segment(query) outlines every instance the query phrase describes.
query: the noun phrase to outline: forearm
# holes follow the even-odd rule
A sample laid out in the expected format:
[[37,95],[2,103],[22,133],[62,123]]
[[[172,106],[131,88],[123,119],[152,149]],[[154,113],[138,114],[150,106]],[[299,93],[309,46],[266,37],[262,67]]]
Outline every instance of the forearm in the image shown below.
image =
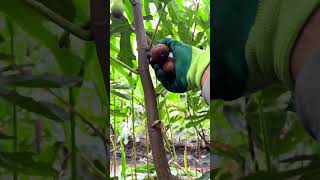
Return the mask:
[[201,93],[205,100],[208,105],[209,105],[210,99],[210,65],[208,65],[201,78],[201,85],[202,93]]

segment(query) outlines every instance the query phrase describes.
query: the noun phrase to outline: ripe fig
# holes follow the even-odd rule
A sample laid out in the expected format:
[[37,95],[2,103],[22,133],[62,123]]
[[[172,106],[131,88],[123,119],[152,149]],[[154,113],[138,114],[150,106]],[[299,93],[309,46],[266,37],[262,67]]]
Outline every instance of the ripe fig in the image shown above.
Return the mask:
[[165,63],[164,63],[162,68],[165,73],[168,77],[173,78],[175,77],[175,63],[173,59],[169,57]]
[[121,18],[124,12],[124,5],[123,0],[115,0],[113,5],[111,9],[111,11],[112,15],[116,18]]
[[167,61],[169,54],[169,47],[163,44],[157,44],[159,45],[155,45],[151,50],[151,56],[152,60],[151,61],[155,64],[159,64],[161,66]]

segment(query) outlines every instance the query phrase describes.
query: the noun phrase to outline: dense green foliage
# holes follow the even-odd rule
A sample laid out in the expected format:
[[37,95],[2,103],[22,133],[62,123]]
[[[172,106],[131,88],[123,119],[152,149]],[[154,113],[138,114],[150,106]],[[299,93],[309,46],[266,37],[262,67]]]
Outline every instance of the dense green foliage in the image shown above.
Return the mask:
[[237,179],[241,177],[246,177],[243,179],[286,179],[295,177],[299,179],[311,178],[316,178],[319,173],[319,165],[318,150],[316,143],[305,130],[300,119],[294,111],[294,106],[291,93],[287,89],[280,85],[275,85],[251,95],[232,102],[212,101],[211,107],[212,125],[212,139],[214,139],[212,154],[214,171],[211,176],[217,179]]
[[[140,156],[141,152],[133,152],[132,156],[125,158],[124,155],[128,149],[126,149],[133,139],[137,143],[141,141],[149,150],[142,149],[144,154],[150,153],[150,148],[145,142],[146,134],[146,114],[144,104],[144,95],[139,75],[135,74],[138,66],[135,35],[133,27],[133,23],[132,4],[128,1],[124,1],[125,7],[125,16],[120,18],[111,17],[111,104],[111,123],[114,131],[111,131],[111,135],[114,142],[114,159],[111,154],[111,178],[115,175],[113,166],[116,161],[117,176],[121,178],[135,179],[133,171],[137,171],[137,179],[148,177],[148,171],[151,176],[155,176],[155,171],[151,161],[152,157],[145,159],[145,155],[134,160],[136,155]],[[209,10],[209,1],[193,1],[171,0],[166,7],[165,2],[149,0],[143,0],[142,3],[145,26],[148,38],[152,39],[157,24],[162,13],[163,13],[155,38],[155,42],[168,36],[194,46],[205,49],[209,48],[210,29]],[[171,145],[173,145],[180,141],[186,144],[192,141],[202,141],[197,131],[204,132],[207,141],[209,141],[209,115],[208,111],[209,107],[200,96],[200,92],[196,91],[180,94],[171,93],[164,89],[160,82],[156,80],[153,69],[150,66],[150,71],[157,96],[159,115],[165,126],[166,135]],[[174,152],[169,159],[172,174],[177,174],[177,169],[179,172],[179,177],[200,177],[202,173],[196,172],[188,166],[182,165],[180,170],[173,162],[176,162]],[[121,154],[121,162],[116,160],[119,153]],[[188,154],[181,154],[186,158]],[[137,165],[135,169],[134,166],[135,161]]]
[[[94,44],[90,42],[86,42],[75,37],[48,20],[37,11],[29,6],[26,2],[18,0],[1,1],[0,10],[0,179],[28,179],[32,177],[36,179],[51,179],[55,177],[59,179],[100,179],[106,176],[106,160],[107,150],[102,136],[98,136],[97,130],[103,134],[107,129],[107,106],[104,86]],[[89,1],[60,0],[56,1],[38,0],[43,4],[66,19],[82,26],[89,21]],[[96,127],[95,131],[92,126]]]

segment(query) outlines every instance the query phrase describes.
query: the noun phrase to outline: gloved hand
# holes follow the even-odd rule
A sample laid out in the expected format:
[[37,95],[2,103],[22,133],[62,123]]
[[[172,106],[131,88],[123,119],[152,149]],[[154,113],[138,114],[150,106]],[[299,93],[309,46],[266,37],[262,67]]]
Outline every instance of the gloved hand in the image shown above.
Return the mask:
[[158,64],[154,64],[151,60],[151,65],[155,71],[156,75],[158,79],[167,90],[172,92],[181,93],[185,92],[191,89],[201,89],[201,83],[200,85],[202,75],[204,71],[210,62],[210,52],[202,50],[172,39],[170,38],[166,38],[161,40],[158,44],[163,44],[169,47],[170,51],[172,52],[175,63],[175,76],[172,80],[172,77],[166,75],[164,71],[160,67]]

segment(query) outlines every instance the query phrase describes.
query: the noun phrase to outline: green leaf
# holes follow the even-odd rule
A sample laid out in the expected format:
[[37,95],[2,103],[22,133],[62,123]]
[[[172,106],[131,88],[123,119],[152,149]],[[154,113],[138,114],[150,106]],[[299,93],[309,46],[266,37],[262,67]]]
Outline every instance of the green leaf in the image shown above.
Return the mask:
[[199,115],[189,116],[184,119],[188,120],[195,120],[203,118],[207,116],[207,114],[202,114],[204,115]]
[[129,100],[131,100],[131,96],[127,95],[128,94],[123,94],[113,90],[111,90],[111,93],[119,97]]
[[34,160],[34,154],[30,152],[18,152],[14,153],[8,152],[0,152],[0,167],[4,168],[11,171],[15,171],[22,174],[36,176],[50,177],[54,177],[58,176],[58,172],[54,169],[51,166],[51,164]]
[[135,88],[135,86],[125,85],[111,85],[111,89],[121,89],[130,90]]
[[133,20],[133,10],[131,1],[125,1],[127,0],[124,1],[125,9],[126,17],[127,17],[129,22],[132,22]]
[[[105,127],[110,125],[106,122],[108,122],[108,118],[107,115],[105,116],[90,115],[86,116],[89,117],[89,118],[97,127],[102,128],[107,128]],[[125,117],[127,117],[126,113],[125,115],[124,113]],[[111,112],[109,113],[113,114]],[[111,111],[113,110],[109,110]]]
[[133,85],[134,84],[134,80],[130,74],[124,70],[126,69],[124,68],[117,63],[117,62],[112,59],[114,58],[111,58],[110,61],[110,65],[112,68],[113,69],[120,73],[120,74],[126,78],[130,85]]
[[188,128],[196,126],[200,124],[207,119],[205,118],[202,119],[197,121],[191,121],[186,124],[186,128]]
[[182,39],[180,40],[187,44],[191,44],[192,42],[192,34],[189,27],[184,23],[186,22],[179,22],[178,27],[178,29],[179,37]]
[[111,36],[116,33],[119,33],[120,35],[120,51],[117,58],[126,64],[130,67],[134,67],[133,66],[132,60],[136,59],[135,55],[133,53],[132,46],[130,40],[131,35],[134,31],[126,18],[122,17],[124,18],[119,19],[115,18],[111,18],[112,22],[110,26],[110,34]]
[[0,88],[0,96],[4,99],[22,108],[32,112],[36,113],[53,120],[56,121],[61,122],[69,119],[69,115],[65,110],[58,106],[54,104],[47,102],[37,101],[29,97],[23,96],[17,93],[16,91],[4,89],[5,88]]
[[52,33],[49,28],[45,26],[44,22],[48,22],[47,20],[33,9],[25,4],[22,0],[10,0],[8,1],[3,1],[0,7],[0,11],[7,15],[26,32],[31,36],[50,49],[58,63],[60,67],[64,73],[73,74],[77,74],[80,70],[80,66],[83,60],[77,55],[72,53],[69,49],[63,48],[58,48],[57,34]]
[[168,4],[168,10],[169,14],[173,21],[175,23],[179,22],[181,20],[179,14],[179,7],[176,1],[172,1],[172,2]]
[[135,60],[136,58],[134,54],[133,53],[132,46],[130,41],[131,33],[126,32],[122,32],[121,34],[120,43],[120,51],[118,55],[118,59],[119,59],[130,67],[133,68],[133,65],[132,60]]
[[167,100],[167,97],[165,97],[158,106],[158,109],[161,110],[165,104]]
[[149,164],[148,166],[146,165],[138,166],[134,169],[138,172],[141,173],[145,173],[149,170],[151,173],[155,171],[155,168],[153,164]]
[[204,35],[204,32],[199,32],[196,36],[193,42],[191,43],[194,45],[198,45],[201,41]]
[[0,76],[0,84],[4,84],[9,85],[21,87],[28,87],[47,88],[56,88],[71,87],[76,85],[82,81],[79,77],[67,75],[49,74],[42,74],[40,75],[18,75]]
[[219,156],[226,157],[230,158],[240,163],[243,163],[245,159],[240,153],[237,149],[229,145],[227,145],[223,143],[215,142],[213,153]]
[[135,30],[131,28],[133,27],[131,26],[126,18],[119,19],[112,17],[111,16],[111,20],[112,22],[110,26],[110,36],[111,36],[116,33],[120,33],[119,34],[123,32],[133,33],[134,31]]
[[56,142],[53,144],[48,146],[43,150],[41,152],[39,156],[38,157],[39,161],[48,163],[49,164],[53,165],[55,159],[57,158],[58,152],[63,144],[61,143],[63,142]]
[[121,172],[124,179],[125,180],[127,167],[126,160],[126,154],[124,146],[122,140],[123,142],[122,136],[120,136],[120,141],[121,157],[121,165],[122,169]]
[[169,121],[171,122],[169,123],[173,123],[172,124],[179,120],[180,119],[182,119],[182,117],[178,115],[174,115],[176,116],[171,117]]
[[120,110],[110,110],[110,114],[114,115],[112,116],[123,117],[127,118],[129,116],[125,113],[120,112]]
[[149,6],[150,1],[148,0],[144,0],[143,7],[144,11],[147,16],[151,14],[151,12]]

